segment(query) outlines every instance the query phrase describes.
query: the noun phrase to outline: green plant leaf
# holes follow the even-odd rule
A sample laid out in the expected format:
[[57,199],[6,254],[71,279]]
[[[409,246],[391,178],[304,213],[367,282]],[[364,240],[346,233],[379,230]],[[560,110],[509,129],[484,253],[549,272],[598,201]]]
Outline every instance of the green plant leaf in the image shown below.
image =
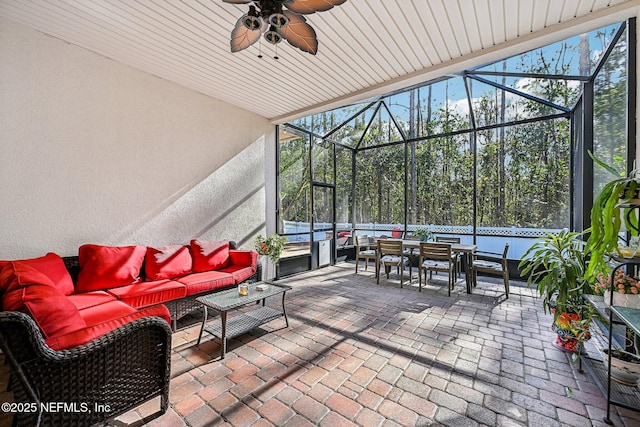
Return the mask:
[[597,157],[594,153],[589,150],[587,150],[588,154],[595,163],[612,174],[618,178],[622,175],[615,169],[611,166],[606,163],[602,160]]
[[555,307],[554,320],[562,313],[579,305],[583,290],[590,287],[584,280],[585,267],[584,250],[584,242],[580,239],[581,233],[571,232],[567,230],[563,230],[556,235],[547,232],[544,239],[535,243],[524,254],[519,264],[523,275],[527,280],[528,286],[536,286],[538,292],[543,299],[543,308],[546,314],[548,309]]

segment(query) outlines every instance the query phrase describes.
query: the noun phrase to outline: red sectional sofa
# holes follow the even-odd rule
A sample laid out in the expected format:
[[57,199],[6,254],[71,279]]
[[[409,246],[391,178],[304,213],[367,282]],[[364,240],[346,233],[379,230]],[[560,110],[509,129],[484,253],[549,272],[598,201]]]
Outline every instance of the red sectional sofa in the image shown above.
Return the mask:
[[[61,401],[61,388],[69,389],[69,402],[109,403],[110,411],[82,413],[40,413],[52,425],[87,425],[116,415],[157,395],[162,396],[160,414],[167,408],[170,356],[170,323],[175,327],[178,318],[197,307],[195,297],[232,287],[257,275],[257,251],[238,250],[227,241],[192,240],[188,245],[175,245],[163,247],[82,245],[77,256],[63,258],[52,252],[36,259],[0,261],[0,345],[12,369],[17,401],[34,402]],[[133,381],[140,387],[123,393]]]
[[175,327],[177,319],[197,307],[194,301],[197,296],[231,287],[254,276],[257,269],[257,251],[231,249],[229,241],[212,241],[192,240],[189,245],[175,245],[162,247],[82,245],[76,257],[61,257],[53,252],[36,259],[8,261],[0,261],[0,290],[3,311],[20,311],[31,315],[43,332],[47,343],[53,350],[61,350],[86,343],[134,319],[151,316],[159,316]]

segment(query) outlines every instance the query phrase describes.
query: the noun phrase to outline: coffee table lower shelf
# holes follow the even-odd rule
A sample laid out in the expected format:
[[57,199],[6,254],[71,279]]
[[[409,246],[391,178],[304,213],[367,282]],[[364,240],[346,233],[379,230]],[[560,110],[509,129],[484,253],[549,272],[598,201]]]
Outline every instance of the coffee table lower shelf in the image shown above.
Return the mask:
[[[221,339],[221,360],[225,357],[228,339],[241,335],[255,328],[284,316],[286,327],[289,325],[285,307],[285,296],[287,291],[293,289],[289,286],[268,282],[250,283],[241,296],[237,289],[231,289],[199,297],[195,299],[203,305],[203,320],[198,338],[197,345],[201,342],[203,330],[216,337]],[[281,310],[266,306],[266,299],[281,294]],[[211,308],[220,314],[220,320],[208,323],[208,312]],[[233,316],[228,316],[229,312],[234,311],[242,307],[246,308]]]
[[[229,318],[226,322],[226,333],[224,334],[226,339],[232,338],[243,334],[251,330],[271,321],[284,316],[284,312],[266,306],[243,313]],[[222,323],[215,322],[215,324],[211,324],[204,327],[204,330],[218,338],[223,338]]]

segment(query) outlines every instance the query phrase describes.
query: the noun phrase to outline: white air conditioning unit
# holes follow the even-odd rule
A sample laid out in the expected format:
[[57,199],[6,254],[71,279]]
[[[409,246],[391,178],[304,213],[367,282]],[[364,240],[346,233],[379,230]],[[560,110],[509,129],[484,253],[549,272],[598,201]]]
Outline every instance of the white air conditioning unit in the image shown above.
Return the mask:
[[319,240],[318,243],[318,267],[323,267],[329,265],[331,257],[330,256],[331,240]]

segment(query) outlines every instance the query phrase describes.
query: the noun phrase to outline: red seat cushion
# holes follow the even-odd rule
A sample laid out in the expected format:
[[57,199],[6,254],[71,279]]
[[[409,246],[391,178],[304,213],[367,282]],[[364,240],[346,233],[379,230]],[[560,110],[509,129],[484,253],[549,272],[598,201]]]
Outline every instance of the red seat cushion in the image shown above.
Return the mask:
[[151,281],[175,278],[190,273],[193,261],[191,255],[189,247],[182,245],[173,245],[156,248],[150,247],[147,248],[145,260],[145,271],[146,279]]
[[28,314],[34,319],[46,338],[79,330],[86,326],[75,305],[58,289],[47,275],[33,267],[30,262],[13,261],[2,270],[2,280],[8,282],[7,290],[2,297],[2,310],[11,311],[20,311]]
[[162,303],[185,297],[187,294],[187,290],[185,284],[166,279],[157,281],[139,283],[111,289],[107,291],[120,300],[134,307],[144,307]]
[[[65,295],[71,295],[74,291],[74,287],[72,279],[68,271],[65,266],[64,262],[60,256],[54,253],[48,253],[45,256],[31,259],[19,260],[23,265],[28,265],[41,272],[51,280],[51,284]],[[0,272],[3,268],[3,266],[9,265],[12,261],[0,261]],[[0,283],[0,291],[6,290],[6,285],[3,280]]]
[[193,260],[192,272],[201,272],[221,269],[225,267],[229,264],[229,241],[205,241],[194,239],[190,243]]
[[68,295],[68,299],[80,310],[96,306],[102,304],[106,302],[115,301],[117,298],[105,291],[94,291],[85,293]]
[[70,348],[85,344],[107,333],[136,319],[151,316],[157,316],[162,318],[168,323],[170,323],[170,317],[168,309],[163,305],[159,305],[137,310],[120,301],[112,301],[80,311],[81,314],[87,325],[85,328],[66,334],[57,336],[46,340],[47,345],[56,350],[61,350]]
[[252,267],[245,267],[237,265],[232,265],[218,271],[228,273],[232,275],[235,283],[237,284],[246,280],[256,273],[256,268]]
[[218,289],[228,286],[231,286],[235,284],[234,278],[232,274],[216,271],[207,271],[209,272],[195,273],[179,278],[176,278],[175,280],[186,285],[186,294],[187,296]]
[[80,315],[88,327],[94,326],[111,319],[118,318],[132,314],[136,312],[137,309],[117,299],[93,306],[87,307],[79,311]]
[[79,262],[81,269],[79,273],[75,289],[76,293],[80,293],[98,290],[103,290],[135,283],[140,280],[139,274],[146,252],[146,246],[128,246],[116,247],[87,244],[79,247]]

